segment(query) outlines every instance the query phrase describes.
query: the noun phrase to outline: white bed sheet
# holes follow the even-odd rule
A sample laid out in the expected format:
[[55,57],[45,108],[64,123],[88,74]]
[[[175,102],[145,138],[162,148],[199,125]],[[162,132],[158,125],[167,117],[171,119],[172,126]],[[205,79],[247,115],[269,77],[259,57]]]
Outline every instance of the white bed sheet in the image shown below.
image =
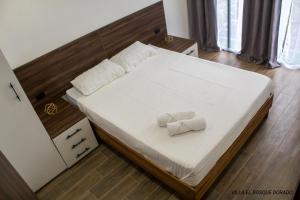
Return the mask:
[[[76,90],[72,89],[67,92],[89,119],[134,150],[179,178],[184,182],[192,186],[196,185],[201,181],[238,136],[273,91],[272,82],[268,77],[259,74],[204,60],[165,50],[159,48],[159,54],[148,59],[137,66],[136,70],[118,79],[89,96],[82,96]],[[167,112],[174,112],[183,110],[192,110],[207,120],[207,127],[205,131],[197,131],[173,137],[169,136],[166,128],[157,127],[156,119],[159,114]]]

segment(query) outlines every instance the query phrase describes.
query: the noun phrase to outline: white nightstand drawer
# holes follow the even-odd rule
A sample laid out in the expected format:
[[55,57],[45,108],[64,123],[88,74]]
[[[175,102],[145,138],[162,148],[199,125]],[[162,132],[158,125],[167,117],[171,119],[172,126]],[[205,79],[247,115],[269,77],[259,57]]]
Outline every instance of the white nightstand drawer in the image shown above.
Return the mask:
[[184,54],[196,57],[198,57],[198,46],[196,42],[195,44],[190,47],[181,53],[185,53]]
[[53,140],[56,146],[64,160],[68,166],[69,167],[71,166],[86,155],[87,154],[96,147],[98,146],[98,143],[95,137],[89,122],[87,118],[85,118],[80,121],[55,138]]

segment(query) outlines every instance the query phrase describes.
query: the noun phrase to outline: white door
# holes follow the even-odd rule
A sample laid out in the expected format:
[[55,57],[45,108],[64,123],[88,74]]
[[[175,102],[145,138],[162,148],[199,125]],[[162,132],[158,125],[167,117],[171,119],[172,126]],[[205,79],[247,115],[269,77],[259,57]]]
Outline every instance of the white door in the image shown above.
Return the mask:
[[0,49],[0,149],[14,167],[31,188],[34,191],[36,191],[65,169],[66,166],[34,110],[26,95],[5,58]]

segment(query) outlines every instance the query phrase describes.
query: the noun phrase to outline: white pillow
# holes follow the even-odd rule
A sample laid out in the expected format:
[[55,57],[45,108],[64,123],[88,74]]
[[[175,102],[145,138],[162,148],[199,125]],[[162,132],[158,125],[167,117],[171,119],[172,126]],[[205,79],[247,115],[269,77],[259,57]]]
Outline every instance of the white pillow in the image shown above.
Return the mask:
[[98,89],[108,84],[119,77],[120,77],[125,74],[125,70],[119,65],[110,61],[110,60],[106,59],[94,67],[83,73],[70,82],[72,83],[71,84],[84,95],[89,95],[96,91]]
[[122,66],[126,71],[127,72],[133,71],[136,66],[137,65],[141,62],[147,58],[157,54],[157,50],[150,46],[144,44],[138,41],[137,41],[131,45],[120,52],[111,58],[111,62],[112,61]]

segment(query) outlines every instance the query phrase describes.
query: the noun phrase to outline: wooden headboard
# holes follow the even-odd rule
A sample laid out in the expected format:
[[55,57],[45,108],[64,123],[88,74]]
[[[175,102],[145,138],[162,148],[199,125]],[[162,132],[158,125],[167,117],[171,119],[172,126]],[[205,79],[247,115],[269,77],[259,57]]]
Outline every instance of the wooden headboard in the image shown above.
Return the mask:
[[163,40],[167,32],[163,5],[162,0],[158,2],[121,19],[88,34],[42,56],[16,69],[15,73],[27,95],[32,104],[36,110],[41,110],[44,105],[50,102],[55,98],[61,97],[67,89],[71,87],[70,81],[83,72],[105,59],[110,57],[134,42],[138,40],[145,43],[154,43]]

